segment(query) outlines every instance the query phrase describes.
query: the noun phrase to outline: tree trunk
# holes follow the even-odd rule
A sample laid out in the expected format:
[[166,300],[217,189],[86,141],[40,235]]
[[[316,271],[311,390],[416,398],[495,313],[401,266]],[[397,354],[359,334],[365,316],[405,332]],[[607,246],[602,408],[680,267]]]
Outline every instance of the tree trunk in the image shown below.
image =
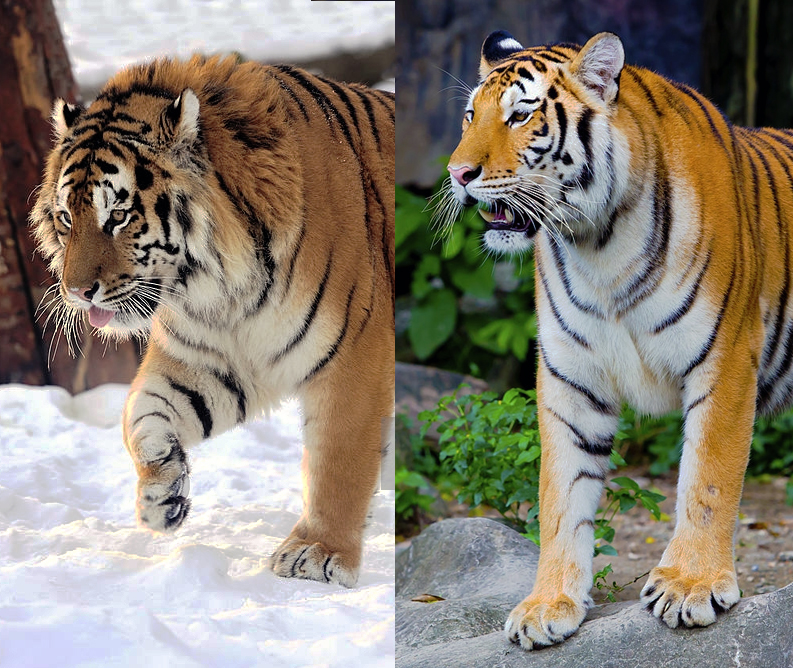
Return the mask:
[[64,341],[58,347],[58,354],[48,362],[49,351],[57,347],[53,339],[61,336],[51,324],[44,336],[36,319],[36,309],[48,287],[55,282],[40,257],[34,253],[35,244],[29,232],[27,220],[32,192],[40,181],[46,156],[51,147],[50,109],[58,96],[74,103],[77,91],[51,0],[0,1],[0,169],[0,383],[59,384],[74,392],[108,381],[129,382],[137,366],[140,351],[132,343],[119,344],[117,353],[102,360],[103,346],[92,345],[87,338],[81,343],[87,357],[74,359],[68,355]]

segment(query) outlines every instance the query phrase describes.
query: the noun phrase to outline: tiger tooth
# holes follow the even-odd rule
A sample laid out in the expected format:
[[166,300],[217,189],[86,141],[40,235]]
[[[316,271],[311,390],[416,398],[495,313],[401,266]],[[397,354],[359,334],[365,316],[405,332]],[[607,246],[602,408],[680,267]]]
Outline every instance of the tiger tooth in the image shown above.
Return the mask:
[[514,214],[508,209],[506,209],[504,213],[507,222],[510,224],[514,221]]
[[486,210],[486,209],[481,208],[477,210],[484,220],[488,222],[492,222],[495,217],[495,213]]

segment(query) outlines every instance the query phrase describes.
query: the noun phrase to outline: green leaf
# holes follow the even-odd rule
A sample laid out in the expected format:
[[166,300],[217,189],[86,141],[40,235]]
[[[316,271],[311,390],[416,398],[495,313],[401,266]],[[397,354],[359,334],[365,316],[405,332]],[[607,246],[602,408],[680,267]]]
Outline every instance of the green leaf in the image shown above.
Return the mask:
[[458,255],[463,248],[465,241],[465,231],[463,225],[457,224],[452,226],[448,235],[444,237],[442,252],[442,256],[445,261],[453,258]]
[[515,465],[518,466],[533,461],[539,457],[541,452],[541,447],[534,445],[526,451],[521,452],[517,459],[516,458]]
[[408,332],[408,336],[413,349],[419,359],[425,360],[440,346],[449,338],[454,331],[457,313],[457,305],[454,293],[446,288],[430,293],[425,300],[413,307]]
[[618,556],[618,552],[612,545],[608,544],[603,544],[595,547],[595,555],[602,554],[610,556]]
[[628,477],[616,477],[611,480],[618,485],[623,488],[630,489],[636,491],[641,491],[640,486],[632,479]]
[[493,269],[493,264],[491,259],[473,268],[466,266],[456,266],[450,267],[450,275],[452,283],[462,291],[475,297],[482,299],[486,299],[492,297],[495,289],[495,281],[492,269]]

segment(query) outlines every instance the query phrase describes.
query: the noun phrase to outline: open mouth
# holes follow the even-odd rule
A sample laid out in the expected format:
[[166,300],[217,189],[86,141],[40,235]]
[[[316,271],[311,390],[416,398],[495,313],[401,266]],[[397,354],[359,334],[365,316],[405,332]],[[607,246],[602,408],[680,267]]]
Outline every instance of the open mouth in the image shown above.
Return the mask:
[[524,214],[514,212],[510,209],[503,206],[500,203],[496,202],[484,208],[479,208],[478,211],[486,223],[487,230],[500,230],[525,233],[529,237],[533,237],[537,232],[540,226],[536,220]]

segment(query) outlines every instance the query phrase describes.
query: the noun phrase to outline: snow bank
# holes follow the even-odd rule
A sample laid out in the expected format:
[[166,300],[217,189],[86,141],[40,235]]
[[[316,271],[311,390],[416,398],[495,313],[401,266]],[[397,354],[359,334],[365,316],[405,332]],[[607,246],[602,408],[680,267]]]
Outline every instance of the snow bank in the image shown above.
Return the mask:
[[98,667],[265,666],[394,666],[394,494],[380,491],[374,500],[359,585],[353,589],[278,577],[266,568],[266,558],[289,532],[301,509],[300,416],[296,402],[287,402],[275,414],[208,441],[190,451],[192,512],[176,535],[163,536],[135,527],[135,472],[121,441],[120,413],[128,387],[108,384],[72,398],[64,389],[0,385],[0,664],[5,668],[94,666]]
[[95,90],[122,67],[159,56],[186,57],[195,52],[210,54],[237,51],[247,58],[267,62],[287,62],[304,61],[342,51],[353,52],[386,46],[395,42],[395,2],[359,2],[355,1],[313,2],[306,0],[192,0],[129,0],[121,4],[104,0],[54,0],[75,77],[82,89]]

